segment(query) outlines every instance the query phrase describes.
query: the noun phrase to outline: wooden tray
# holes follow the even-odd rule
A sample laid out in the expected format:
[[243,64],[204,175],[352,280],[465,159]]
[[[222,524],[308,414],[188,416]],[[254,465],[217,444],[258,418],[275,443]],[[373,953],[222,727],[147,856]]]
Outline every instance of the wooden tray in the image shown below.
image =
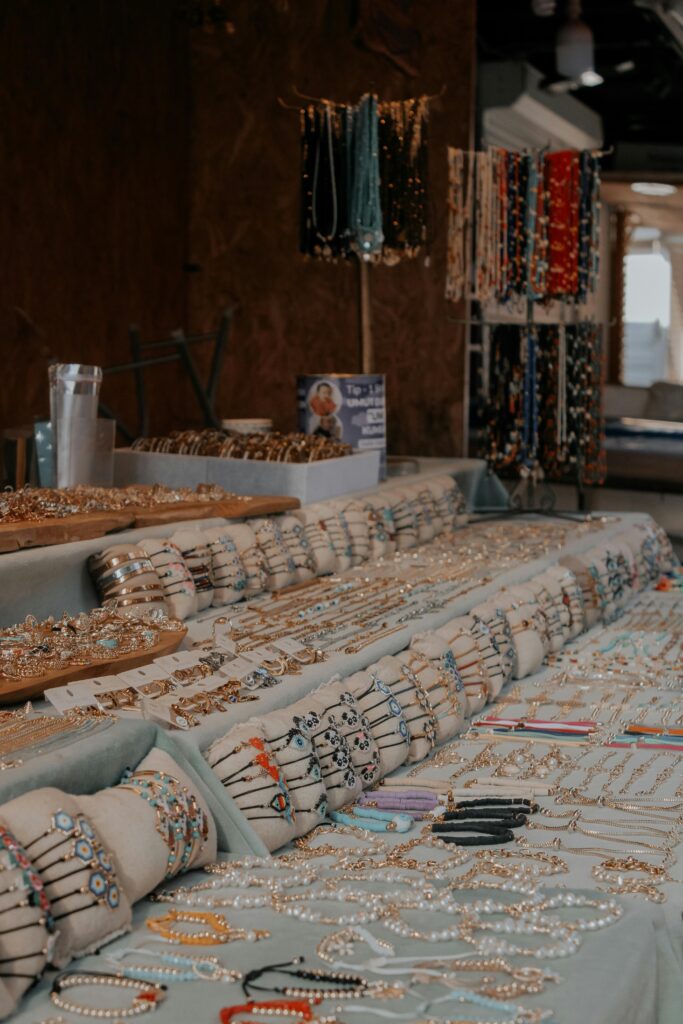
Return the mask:
[[29,548],[59,544],[100,537],[110,532],[125,529],[133,526],[135,522],[135,510],[108,512],[96,512],[77,514],[61,518],[50,518],[42,520],[34,520],[23,523],[0,523],[0,554]]
[[271,515],[295,509],[300,507],[300,501],[296,498],[285,496],[256,495],[218,501],[191,503],[176,503],[135,510],[135,527],[140,528],[196,519],[216,517],[230,519]]
[[40,696],[48,689],[81,679],[120,673],[149,663],[155,658],[173,653],[177,650],[187,633],[187,628],[177,631],[163,633],[158,643],[152,647],[115,658],[100,660],[85,666],[74,667],[52,672],[39,677],[24,677],[20,679],[7,679],[0,676],[0,705],[15,703]]
[[263,516],[291,510],[300,507],[299,499],[286,496],[250,496],[243,499],[228,499],[220,501],[173,503],[146,508],[134,508],[112,512],[94,512],[22,523],[0,523],[0,554],[26,549],[92,539],[129,528],[140,528],[213,517],[232,519],[253,516]]

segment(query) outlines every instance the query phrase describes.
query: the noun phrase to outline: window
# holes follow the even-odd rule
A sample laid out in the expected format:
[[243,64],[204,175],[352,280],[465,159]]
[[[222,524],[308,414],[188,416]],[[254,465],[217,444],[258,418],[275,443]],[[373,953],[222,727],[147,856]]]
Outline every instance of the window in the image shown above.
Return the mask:
[[[649,387],[653,382],[667,380],[669,365],[669,333],[671,309],[671,265],[669,259],[660,251],[653,251],[630,251],[626,258],[625,321],[623,360],[623,383],[630,386]],[[638,228],[634,234],[634,242],[642,244],[648,239],[641,236],[649,231],[651,237],[654,229]]]

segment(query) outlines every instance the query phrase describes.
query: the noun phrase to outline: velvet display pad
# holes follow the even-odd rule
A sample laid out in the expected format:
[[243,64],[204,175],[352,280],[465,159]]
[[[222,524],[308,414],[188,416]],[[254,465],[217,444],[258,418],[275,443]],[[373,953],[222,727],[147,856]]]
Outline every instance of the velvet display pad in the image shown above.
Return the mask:
[[[51,787],[26,793],[2,807],[2,821],[24,848],[43,881],[57,930],[50,961],[56,967],[64,967],[72,959],[93,952],[130,928],[132,917],[131,900],[118,873],[118,863],[105,838],[90,819],[89,808],[82,804],[88,798],[74,797]],[[129,823],[119,821],[118,828],[127,828]]]
[[301,720],[301,716],[290,708],[270,713],[263,716],[261,723],[265,738],[282,771],[291,800],[297,837],[305,835],[325,819],[327,812],[327,798],[321,765],[311,736]]
[[270,851],[276,850],[293,840],[297,834],[291,797],[284,778],[284,773],[266,739],[259,720],[253,719],[234,727],[224,736],[213,742],[204,755],[212,770]]
[[302,526],[310,554],[315,566],[315,572],[317,576],[332,574],[340,570],[331,533],[328,529],[327,522],[330,517],[330,512],[322,504],[316,504],[292,511],[292,516],[298,520]]
[[363,789],[362,780],[356,772],[350,747],[346,738],[339,700],[329,701],[327,697],[320,698],[310,694],[289,707],[293,723],[311,738],[321,771],[329,810],[336,810],[355,800]]
[[[0,896],[0,933],[2,937],[2,972],[4,976],[0,980],[0,1019],[4,1019],[12,1014],[23,995],[33,983],[33,979],[41,975],[50,958],[53,939],[48,928],[46,914],[41,906],[29,904],[33,892],[26,878],[27,873],[22,866],[13,864],[14,859],[8,850],[0,847],[0,876],[2,880],[2,892]],[[0,821],[0,826],[6,829],[5,823]]]
[[[307,528],[306,533],[314,556],[319,565],[324,549],[322,538],[314,539],[313,533],[309,531],[309,526],[327,535],[327,541],[334,554],[335,568],[327,571],[342,572],[352,567],[353,545],[348,527],[345,521],[339,514],[334,502],[319,502],[292,513],[302,520]],[[323,574],[320,567],[317,575]]]
[[227,527],[218,527],[203,532],[209,547],[211,559],[212,605],[218,607],[234,603],[243,599],[247,593],[248,575],[237,547],[236,541]]
[[380,779],[380,758],[378,749],[368,720],[358,704],[346,680],[336,679],[318,688],[311,695],[312,701],[322,709],[325,716],[333,716],[348,745],[354,769],[360,781],[362,788],[368,788]]
[[201,611],[211,606],[214,594],[211,569],[212,556],[208,541],[203,532],[197,528],[184,528],[172,535],[171,540],[180,550],[184,561],[192,576],[197,597],[197,610]]
[[284,544],[294,567],[296,582],[304,582],[314,578],[316,574],[316,564],[301,522],[294,515],[283,515],[277,520]]
[[619,535],[620,542],[628,548],[631,554],[632,576],[632,586],[635,591],[640,591],[646,588],[652,581],[652,565],[646,561],[644,551],[647,535],[639,526],[631,526]]
[[500,664],[503,677],[503,687],[513,676],[515,665],[516,653],[509,622],[502,608],[494,602],[485,602],[474,607],[470,614],[478,622],[489,631],[499,653],[500,657]]
[[410,735],[401,704],[392,693],[391,684],[396,683],[402,678],[402,664],[392,656],[387,656],[379,662],[372,664],[367,670],[358,672],[343,680],[343,685],[354,694],[358,706],[367,721],[379,755],[380,777],[390,774],[406,762],[410,743]]
[[263,563],[266,571],[266,590],[271,591],[279,590],[297,583],[296,567],[291,557],[277,519],[273,518],[258,518],[251,521],[251,526],[264,559]]
[[177,545],[166,539],[145,538],[139,541],[139,545],[150,559],[163,586],[165,599],[171,616],[182,621],[196,614],[198,605],[195,585],[191,574],[183,559],[182,554]]

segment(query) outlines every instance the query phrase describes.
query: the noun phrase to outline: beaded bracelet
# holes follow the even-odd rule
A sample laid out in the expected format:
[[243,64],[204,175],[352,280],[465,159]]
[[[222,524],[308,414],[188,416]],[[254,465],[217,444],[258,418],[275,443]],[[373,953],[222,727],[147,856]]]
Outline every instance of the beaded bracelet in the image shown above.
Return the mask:
[[[119,1019],[137,1016],[154,1009],[165,998],[166,986],[162,984],[140,981],[113,975],[90,972],[60,974],[54,981],[50,995],[52,1002],[60,1009],[64,1011],[102,1019]],[[120,1009],[91,1007],[76,1003],[62,995],[63,990],[88,985],[130,989],[138,991],[130,1007]]]

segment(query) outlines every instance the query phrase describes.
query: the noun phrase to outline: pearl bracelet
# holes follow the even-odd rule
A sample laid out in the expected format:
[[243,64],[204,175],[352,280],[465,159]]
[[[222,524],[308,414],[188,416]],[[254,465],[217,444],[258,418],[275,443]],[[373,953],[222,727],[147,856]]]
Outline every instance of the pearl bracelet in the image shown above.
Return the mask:
[[[165,998],[166,986],[161,984],[136,980],[115,975],[82,972],[61,974],[53,982],[51,993],[51,1000],[60,1010],[101,1019],[119,1019],[133,1017],[154,1009]],[[131,1006],[122,1009],[89,1007],[75,1002],[63,996],[63,990],[88,985],[131,989],[137,991]]]

